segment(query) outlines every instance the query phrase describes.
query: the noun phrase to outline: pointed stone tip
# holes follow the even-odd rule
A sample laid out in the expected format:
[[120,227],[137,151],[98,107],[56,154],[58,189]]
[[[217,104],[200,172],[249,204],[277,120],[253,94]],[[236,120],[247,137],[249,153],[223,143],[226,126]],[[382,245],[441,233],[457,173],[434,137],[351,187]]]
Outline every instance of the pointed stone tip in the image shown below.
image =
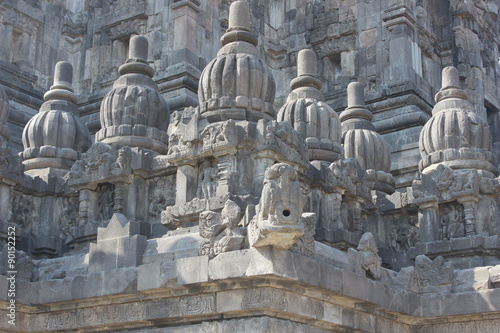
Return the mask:
[[147,62],[148,52],[148,41],[146,37],[138,35],[131,37],[130,41],[129,52],[129,59],[136,59],[139,61],[143,62]]
[[442,88],[440,89],[445,89],[451,87],[460,88],[459,78],[459,74],[458,69],[452,66],[447,66],[449,67],[445,67],[442,71]]
[[230,6],[229,11],[229,15],[228,30],[236,29],[240,29],[250,31],[250,8],[248,2],[244,1],[234,1]]
[[72,83],[73,69],[72,64],[66,61],[60,61],[55,65],[54,80],[54,86],[66,86],[71,87]]
[[316,57],[314,51],[310,49],[304,49],[299,51],[298,55],[297,68],[297,72],[298,76],[306,75],[315,77],[317,76]]
[[364,87],[362,83],[358,82],[352,82],[348,85],[347,90],[347,101],[348,107],[362,106],[364,107],[365,105],[364,92]]

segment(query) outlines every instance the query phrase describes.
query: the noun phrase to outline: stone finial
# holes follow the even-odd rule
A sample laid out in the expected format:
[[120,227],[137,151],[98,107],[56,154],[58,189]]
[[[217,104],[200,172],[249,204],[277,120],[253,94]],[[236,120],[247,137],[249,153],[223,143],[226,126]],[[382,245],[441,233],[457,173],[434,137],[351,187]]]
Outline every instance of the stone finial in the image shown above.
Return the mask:
[[463,108],[468,109],[473,106],[469,105],[467,96],[466,92],[460,87],[459,74],[457,69],[452,66],[447,66],[442,71],[442,86],[439,92],[435,95],[435,99],[438,104],[437,104],[433,110],[433,115],[435,112],[442,111],[444,108],[439,105],[439,102],[449,99],[454,99],[465,100],[466,104],[462,102],[461,105]]
[[445,89],[451,87],[456,88],[460,88],[459,79],[459,75],[458,71],[455,67],[451,66],[447,66],[449,67],[445,67],[442,71],[442,88],[440,89]]
[[[250,10],[249,3],[245,1],[235,1],[230,5],[229,12],[229,19],[228,28],[225,34],[222,36],[221,41],[222,45],[224,46],[232,42],[246,42],[251,44],[256,47],[257,43],[257,37],[251,32],[250,27]],[[243,46],[237,47],[240,52],[243,49],[248,52],[248,50]],[[220,52],[225,52],[222,48]]]
[[131,37],[129,45],[129,58],[126,63],[119,67],[119,74],[124,75],[130,73],[144,74],[152,78],[154,75],[154,69],[147,64],[148,51],[148,47],[149,43],[146,37],[138,35]]
[[365,108],[364,87],[362,83],[358,82],[352,82],[348,85],[347,90],[347,102],[348,108],[358,107],[359,108]]
[[316,60],[316,56],[313,50],[309,49],[304,49],[299,51],[298,55],[297,70],[297,75],[300,76],[304,76],[304,75],[316,77],[317,75]]
[[55,68],[54,79],[54,83],[51,89],[64,89],[68,90],[73,91],[72,85],[73,73],[73,67],[69,62],[65,61],[61,61],[56,64]]
[[134,61],[146,63],[147,62],[148,52],[148,41],[146,37],[138,35],[131,37],[129,45],[129,59],[130,59]]
[[290,84],[292,91],[288,98],[289,101],[299,98],[311,98],[323,101],[323,96],[320,91],[321,87],[321,81],[317,79],[316,56],[313,50],[309,49],[304,49],[298,52],[297,61],[297,77],[292,80]]
[[69,62],[65,61],[60,61],[55,65],[54,78],[54,83],[51,87],[49,91],[44,94],[44,101],[57,100],[66,100],[74,103],[75,105],[77,102],[77,98],[73,91],[72,85],[73,71],[73,67]]
[[351,82],[347,88],[347,108],[340,114],[340,118],[342,122],[349,120],[352,122],[356,122],[363,125],[355,128],[366,128],[371,130],[375,130],[371,122],[373,115],[371,111],[366,108],[365,104],[364,91],[364,87],[362,83],[358,82]]
[[242,1],[235,1],[230,5],[229,14],[228,31],[235,30],[241,30],[250,31],[250,10],[248,2]]

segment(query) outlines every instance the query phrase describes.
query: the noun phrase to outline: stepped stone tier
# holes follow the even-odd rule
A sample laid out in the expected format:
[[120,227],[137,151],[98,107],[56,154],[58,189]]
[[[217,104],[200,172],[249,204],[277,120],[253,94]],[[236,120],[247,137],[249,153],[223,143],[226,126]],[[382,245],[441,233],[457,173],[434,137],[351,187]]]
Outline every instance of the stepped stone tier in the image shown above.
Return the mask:
[[498,61],[500,10],[497,1],[309,0],[238,1],[226,0],[102,0],[98,1],[0,0],[0,84],[6,94],[0,93],[0,332],[263,333],[461,333],[500,332],[500,182],[495,164],[500,152],[500,69]]
[[168,137],[165,132],[168,126],[170,113],[166,102],[159,92],[157,84],[153,81],[154,71],[147,63],[148,51],[148,40],[142,36],[134,36],[130,38],[129,59],[119,69],[120,78],[115,81],[113,88],[104,98],[101,105],[100,119],[102,129],[96,133],[96,140],[108,144],[116,144],[124,146],[139,147],[152,150],[161,153],[167,152]]
[[272,120],[275,116],[275,111],[273,105],[276,90],[274,78],[268,66],[259,56],[256,36],[250,31],[250,15],[248,2],[242,1],[236,1],[231,4],[228,29],[221,39],[222,46],[217,55],[205,68],[201,74],[198,92],[201,113],[206,116],[209,122],[232,119],[237,120],[249,120],[256,121],[260,119]]
[[294,128],[305,142],[309,150],[309,160],[322,160],[332,162],[342,157],[341,138],[341,130],[339,118],[337,114],[329,105],[325,103],[321,90],[321,83],[317,78],[317,65],[314,51],[310,49],[302,50],[298,53],[297,74],[297,78],[292,80],[290,86],[292,90],[288,97],[287,102],[279,111],[277,117],[277,121],[286,121],[292,124]]
[[63,174],[69,170],[80,154],[86,151],[91,146],[91,137],[87,128],[79,118],[79,111],[76,105],[77,99],[72,87],[73,68],[70,63],[62,61],[55,64],[54,83],[44,96],[45,101],[40,108],[39,112],[27,124],[22,135],[24,150],[22,154],[24,167],[28,174],[36,175],[39,170],[49,170],[49,173]]
[[394,192],[394,179],[390,172],[391,157],[389,148],[386,142],[381,135],[377,133],[371,121],[373,117],[372,113],[366,108],[364,98],[364,88],[362,84],[358,82],[351,82],[347,88],[347,108],[341,113],[340,118],[342,122],[342,131],[344,150],[344,154],[346,158],[356,158],[366,173],[366,179],[371,189],[378,190],[391,194]]
[[496,175],[498,174],[495,156],[491,153],[492,143],[491,133],[487,122],[482,116],[475,113],[472,104],[468,101],[466,92],[460,86],[458,69],[451,67],[445,67],[442,74],[442,89],[434,96],[437,103],[434,107],[432,112],[433,116],[424,127],[420,135],[419,143],[422,159],[419,166],[422,173],[428,173],[439,165],[445,165],[454,169],[478,169]]

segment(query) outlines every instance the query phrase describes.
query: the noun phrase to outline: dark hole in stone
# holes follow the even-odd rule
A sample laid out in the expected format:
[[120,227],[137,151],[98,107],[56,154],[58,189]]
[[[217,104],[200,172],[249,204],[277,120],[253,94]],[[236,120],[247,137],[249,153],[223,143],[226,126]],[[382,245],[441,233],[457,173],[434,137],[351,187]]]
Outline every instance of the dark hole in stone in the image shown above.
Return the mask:
[[283,216],[287,217],[290,216],[290,211],[287,209],[286,209],[282,211],[283,215]]

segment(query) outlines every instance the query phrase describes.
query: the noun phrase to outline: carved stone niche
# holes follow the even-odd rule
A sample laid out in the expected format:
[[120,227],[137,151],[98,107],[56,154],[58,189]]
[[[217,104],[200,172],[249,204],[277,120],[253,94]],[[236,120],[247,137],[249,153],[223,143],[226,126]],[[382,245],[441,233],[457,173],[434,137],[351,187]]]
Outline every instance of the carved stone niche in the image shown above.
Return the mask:
[[439,214],[440,217],[439,222],[439,239],[450,239],[454,238],[465,237],[466,233],[466,223],[464,213],[464,209],[462,205],[456,202],[451,202],[440,205]]
[[81,190],[79,198],[80,203],[79,210],[79,216],[77,225],[74,236],[75,242],[80,242],[85,241],[89,238],[95,238],[98,227],[104,227],[111,218],[114,212],[115,200],[115,185],[110,183],[101,183],[96,186],[95,190],[85,189]]
[[250,223],[248,229],[250,246],[257,247],[272,246],[283,249],[290,249],[298,239],[304,234],[303,211],[304,202],[302,190],[297,173],[293,167],[284,163],[278,163],[266,170],[263,189],[260,201],[256,209],[256,214]]

